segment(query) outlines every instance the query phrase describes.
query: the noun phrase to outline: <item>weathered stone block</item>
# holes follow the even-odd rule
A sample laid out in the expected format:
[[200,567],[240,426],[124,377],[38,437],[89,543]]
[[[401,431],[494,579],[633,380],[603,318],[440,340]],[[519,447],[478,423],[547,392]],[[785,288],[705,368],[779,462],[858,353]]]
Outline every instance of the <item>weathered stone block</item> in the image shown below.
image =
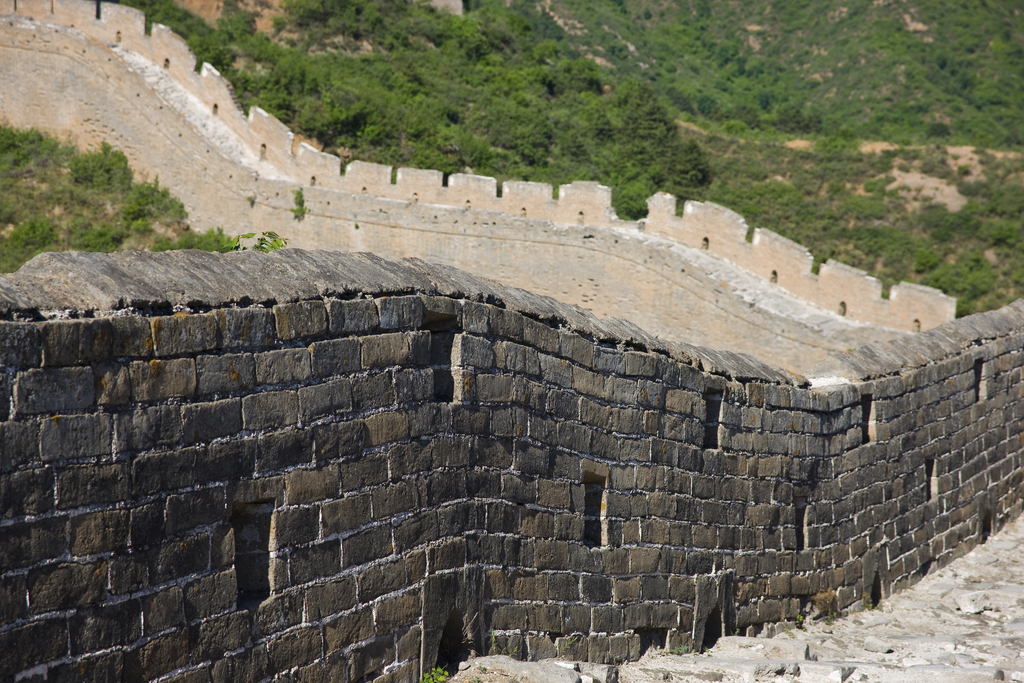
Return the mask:
[[327,377],[339,374],[346,374],[359,371],[362,367],[360,342],[356,339],[333,339],[312,344],[309,348],[311,355],[311,367],[313,375],[320,377]]
[[249,307],[251,308],[236,308],[220,309],[215,312],[218,335],[218,348],[256,348],[270,346],[275,338],[275,319],[271,310],[263,308]]
[[200,470],[197,476],[197,482],[221,481],[234,480],[253,475],[255,459],[257,439],[249,438],[211,444],[204,451],[200,451],[196,461],[200,466]]
[[78,655],[130,644],[141,637],[140,604],[135,601],[126,601],[120,603],[79,610],[69,621],[72,653]]
[[390,333],[361,338],[361,364],[364,369],[397,365],[402,365],[409,362],[411,349],[410,338],[406,333]]
[[68,625],[64,619],[51,619],[33,622],[0,633],[0,676],[13,677],[17,673],[47,662],[57,660],[66,655],[69,647]]
[[288,573],[291,583],[299,585],[309,583],[318,579],[334,575],[339,572],[341,560],[340,540],[334,539],[293,549],[289,555],[288,566]]
[[[143,455],[135,458],[132,464],[132,490],[138,494],[149,495],[165,490],[172,490],[194,485],[201,473],[197,470],[197,453],[203,453],[195,448],[183,448],[173,450]],[[60,502],[63,506],[63,495]]]
[[184,623],[183,598],[183,593],[180,587],[176,586],[171,587],[145,597],[142,601],[142,609],[145,616],[145,624],[146,634],[150,635]]
[[405,368],[394,371],[394,386],[397,403],[405,403],[429,400],[434,397],[434,371],[427,368],[420,369],[412,368]]
[[222,487],[216,487],[167,496],[165,518],[165,534],[172,535],[198,527],[226,521],[227,515],[225,492]]
[[[150,581],[155,584],[171,581],[187,575],[201,572],[209,565],[210,553],[209,537],[205,533],[156,544],[146,552],[149,571]],[[212,600],[215,596],[211,594],[201,598],[192,592],[191,598]],[[189,619],[199,618],[185,609]],[[159,537],[159,534],[148,534],[147,538]],[[223,602],[225,598],[223,591],[218,599]],[[186,590],[186,599],[190,599],[190,594]],[[232,604],[235,596],[231,595],[232,600]],[[232,594],[234,589],[232,581]]]
[[307,588],[305,592],[305,610],[309,621],[316,622],[345,610],[351,609],[356,603],[356,582],[354,577],[344,577],[324,583],[315,584]]
[[363,641],[374,633],[372,610],[367,608],[335,619],[326,623],[324,629],[324,640],[326,652],[330,654],[348,647],[352,644]]
[[362,451],[365,429],[362,420],[352,420],[343,422],[332,423],[316,426],[313,430],[313,437],[317,462],[326,462]]
[[188,663],[188,631],[183,629],[157,637],[134,649],[128,650],[125,655],[123,675],[126,680],[152,680],[160,677],[164,674],[184,666]]
[[350,301],[328,300],[327,304],[330,324],[329,328],[332,335],[351,334],[364,334],[376,330],[379,326],[379,315],[377,306],[373,300],[354,300]]
[[256,380],[258,384],[277,384],[291,382],[302,382],[310,376],[310,352],[304,348],[297,349],[282,349],[255,354],[255,360]]
[[630,376],[637,376],[650,377],[654,376],[656,368],[655,357],[651,354],[632,351],[628,351],[623,354],[623,374]]
[[560,346],[559,332],[547,324],[524,317],[523,324],[523,331],[525,343],[534,348],[544,353],[551,354],[557,354]]
[[325,535],[330,535],[358,528],[368,523],[371,518],[371,494],[366,493],[338,499],[325,503],[322,508],[322,522]]
[[0,472],[10,471],[30,462],[39,461],[39,442],[40,422],[46,418],[17,422],[0,422]]
[[139,402],[160,401],[172,398],[191,397],[196,391],[196,371],[194,359],[188,358],[181,359],[138,361],[132,362],[129,369],[131,378],[133,399]]
[[276,305],[273,309],[278,338],[285,341],[300,338],[316,338],[324,335],[327,331],[327,309],[322,301],[303,301],[295,303]]
[[345,567],[357,566],[392,555],[394,551],[390,525],[381,525],[357,532],[342,540],[343,562]]
[[452,349],[451,363],[453,368],[469,368],[488,369],[495,366],[495,352],[490,342],[481,338],[466,334],[459,334],[454,337]]
[[0,477],[0,518],[7,519],[28,514],[32,515],[46,512],[54,506],[54,473],[52,467],[43,467],[14,472]]
[[261,435],[257,442],[256,470],[260,472],[274,471],[300,464],[310,463],[312,459],[311,436],[307,430],[300,430],[291,429]]
[[63,509],[102,503],[120,502],[127,498],[129,481],[127,464],[118,463],[114,464],[73,466],[60,469],[57,476],[57,488],[58,506]]
[[409,438],[409,423],[407,415],[403,412],[386,412],[369,416],[364,421],[365,429],[364,446],[369,447],[377,446]]
[[184,586],[183,595],[183,607],[186,618],[190,621],[206,618],[225,612],[233,608],[237,597],[237,586],[235,569],[228,569],[190,582]]
[[29,573],[28,583],[31,614],[40,614],[52,611],[84,606],[98,603],[105,595],[106,574],[99,563],[59,563],[34,570]]
[[0,528],[0,542],[5,551],[0,557],[0,570],[6,571],[29,566],[45,559],[55,558],[67,551],[68,524],[66,519],[58,518],[51,518],[38,521],[10,525]]
[[105,406],[121,405],[127,403],[131,396],[131,387],[129,374],[127,366],[113,362],[106,362],[93,365],[94,379],[94,387],[97,405]]
[[276,672],[282,671],[306,664],[320,657],[323,644],[319,628],[315,627],[310,627],[293,631],[273,641],[268,644],[268,655],[271,671]]
[[324,416],[347,412],[352,408],[351,384],[348,379],[336,379],[322,384],[298,388],[299,415],[302,422],[306,424]]
[[298,421],[298,397],[296,391],[270,391],[246,396],[242,398],[242,418],[245,429],[250,430],[256,430],[272,428],[278,428],[294,424]]
[[418,501],[417,490],[413,485],[407,482],[398,482],[376,490],[372,493],[374,517],[376,519],[386,519],[401,513],[416,509]]
[[197,384],[196,393],[200,395],[215,393],[231,393],[247,391],[253,388],[256,383],[255,362],[252,354],[199,355],[196,360]]
[[109,319],[92,319],[47,322],[40,326],[42,349],[42,366],[68,366],[86,364],[106,360],[109,356],[113,340],[113,330]]
[[495,364],[498,368],[531,375],[540,375],[539,355],[536,349],[511,342],[501,341],[494,344]]
[[573,387],[572,378],[573,368],[568,360],[557,358],[553,356],[543,354],[539,356],[541,375],[545,381],[563,387]]
[[38,326],[30,323],[0,321],[0,365],[26,368],[39,367],[42,362],[42,335]]
[[287,591],[264,600],[257,608],[255,620],[258,634],[268,635],[285,630],[302,622],[303,618],[302,610],[303,604],[301,593],[297,591]]
[[319,533],[319,521],[320,511],[318,507],[290,508],[278,510],[275,517],[276,543],[279,548],[289,547],[311,542],[317,538]]
[[638,402],[641,406],[658,410],[663,410],[666,390],[662,384],[641,379],[638,382]]
[[40,436],[40,452],[43,462],[50,461],[102,456],[110,454],[112,441],[112,427],[110,415],[104,414],[93,414],[91,415],[57,415],[42,422]]
[[[582,394],[604,399],[605,397],[605,379],[602,375],[580,368],[574,368],[572,375],[572,388]],[[611,380],[617,379],[615,378],[608,378]]]
[[594,368],[594,344],[574,333],[562,330],[559,333],[560,342],[559,347],[559,355],[583,366],[587,368]]
[[87,367],[72,367],[74,368],[31,369],[18,374],[14,390],[15,404],[15,411],[20,414],[61,413],[80,412],[93,405],[95,399],[95,389],[93,371]]
[[389,370],[379,374],[366,377],[352,378],[352,397],[354,407],[358,410],[363,410],[383,407],[393,405],[396,401],[396,394],[393,375]]
[[182,433],[186,443],[207,442],[217,438],[232,435],[242,431],[242,399],[234,398],[206,403],[194,404],[182,406],[181,411]]
[[339,491],[340,476],[338,467],[334,464],[314,470],[304,469],[295,469],[285,475],[286,499],[288,505],[294,505],[318,501],[336,497]]
[[358,594],[360,602],[367,604],[379,597],[399,590],[406,587],[406,566],[404,561],[395,561],[369,568],[361,573],[359,577]]
[[[130,644],[141,637],[140,604],[136,601],[127,601],[115,604],[79,610],[70,620],[71,651],[73,655],[80,655]],[[75,673],[75,678],[63,678],[59,675],[53,676],[58,680],[96,680],[81,678],[87,669],[84,663]],[[93,663],[95,658],[91,658],[86,662]]]
[[418,328],[423,325],[426,311],[421,296],[395,296],[382,298],[376,300],[379,312],[380,328],[385,329],[395,329]]
[[162,357],[190,354],[216,349],[217,345],[217,322],[215,313],[190,314],[178,313],[173,315],[150,318],[155,356]]
[[129,512],[125,510],[111,510],[81,514],[71,518],[70,525],[70,549],[72,555],[90,555],[126,549],[129,538]]
[[[219,659],[225,652],[238,650],[247,644],[251,636],[252,628],[249,613],[241,612],[216,617],[201,624],[197,629],[192,629],[193,641],[192,656],[194,660],[204,661]],[[206,683],[208,675],[207,671],[199,670],[195,683]],[[192,681],[183,681],[180,683],[193,683]]]

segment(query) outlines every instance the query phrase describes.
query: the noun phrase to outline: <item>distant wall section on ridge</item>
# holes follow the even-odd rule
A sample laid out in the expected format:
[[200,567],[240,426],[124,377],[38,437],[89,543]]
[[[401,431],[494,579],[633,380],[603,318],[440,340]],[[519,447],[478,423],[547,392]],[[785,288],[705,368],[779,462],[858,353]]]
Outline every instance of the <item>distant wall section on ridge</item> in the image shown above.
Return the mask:
[[[161,68],[240,141],[252,168],[226,162],[202,135],[181,133],[184,156],[202,164],[220,180],[213,185],[183,178],[180,185],[160,162],[135,154],[142,170],[176,181],[172,186],[197,217],[227,227],[247,196],[252,197],[257,175],[288,180],[298,185],[421,203],[500,211],[512,217],[536,218],[564,225],[599,226],[617,230],[647,229],[698,249],[706,236],[708,253],[722,256],[794,293],[850,318],[910,332],[925,330],[952,319],[956,301],[932,289],[906,283],[895,286],[888,300],[881,298],[881,284],[861,271],[829,261],[816,276],[809,271],[810,255],[803,248],[767,230],[757,229],[752,243],[746,243],[746,227],[739,215],[711,204],[695,205],[679,219],[674,216],[675,199],[663,194],[650,198],[651,216],[639,224],[619,220],[612,209],[610,189],[588,181],[560,186],[556,200],[551,185],[525,182],[504,182],[500,194],[494,178],[406,168],[396,170],[393,185],[391,167],[355,161],[342,172],[339,159],[303,143],[295,145],[293,133],[273,116],[254,106],[247,116],[238,108],[230,84],[208,63],[196,73],[196,59],[184,41],[164,26],[154,23],[151,36],[144,34],[145,16],[135,9],[105,2],[97,21],[95,3],[83,0],[0,0],[0,14],[13,14],[75,28],[102,43],[135,52]],[[36,125],[50,130],[81,133],[74,125],[76,101],[57,107],[34,106],[30,117],[24,104],[32,92],[0,97],[5,117],[20,125]],[[143,140],[118,140],[124,125],[108,131],[87,115],[84,122],[92,135],[81,135],[80,143],[93,144],[97,136],[138,148]],[[141,85],[114,69],[106,69],[110,77],[129,81],[120,87],[124,98]],[[92,113],[103,115],[115,103],[91,104]],[[301,235],[301,227],[286,223],[286,234]],[[450,11],[461,11],[461,2],[444,0]],[[48,49],[41,41],[24,49]],[[82,57],[96,60],[86,49]]]
[[936,327],[955,318],[955,299],[938,293],[935,289],[905,282],[892,286],[888,299],[882,298],[882,282],[862,271],[832,260],[821,263],[818,274],[812,273],[813,256],[806,248],[769,230],[755,228],[751,242],[747,242],[748,225],[738,213],[712,203],[686,202],[682,217],[676,217],[676,198],[665,192],[648,199],[649,213],[646,224],[648,230],[671,238],[685,245],[718,254],[780,286],[841,315],[907,331],[918,332]]

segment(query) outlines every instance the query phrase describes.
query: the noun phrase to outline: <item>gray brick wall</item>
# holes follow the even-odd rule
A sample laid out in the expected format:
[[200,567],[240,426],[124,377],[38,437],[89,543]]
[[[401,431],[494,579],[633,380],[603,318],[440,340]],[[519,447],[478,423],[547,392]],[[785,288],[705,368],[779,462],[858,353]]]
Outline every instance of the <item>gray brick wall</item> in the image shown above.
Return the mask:
[[[367,255],[287,252],[259,257],[205,256],[212,275],[200,284],[165,280],[175,269],[162,267],[145,291],[147,308],[102,311],[77,301],[78,318],[57,321],[20,303],[0,325],[0,611],[0,682],[35,669],[53,680],[299,681],[415,681],[435,660],[449,615],[460,615],[476,648],[533,658],[564,656],[609,662],[638,658],[648,646],[699,643],[716,607],[729,633],[796,616],[819,593],[833,592],[837,610],[877,590],[885,597],[969,549],[1021,511],[1024,305],[978,315],[903,341],[835,356],[820,368],[814,384],[749,357],[660,341],[623,322],[597,320],[584,311],[420,262],[385,263]],[[66,277],[119,282],[119,255],[61,263]],[[222,292],[245,291],[239,272],[252,275],[252,291],[278,291],[278,298],[240,307]],[[219,258],[237,265],[221,291],[216,276]],[[125,307],[139,300],[130,287],[125,282]],[[17,274],[0,291],[20,286]]]

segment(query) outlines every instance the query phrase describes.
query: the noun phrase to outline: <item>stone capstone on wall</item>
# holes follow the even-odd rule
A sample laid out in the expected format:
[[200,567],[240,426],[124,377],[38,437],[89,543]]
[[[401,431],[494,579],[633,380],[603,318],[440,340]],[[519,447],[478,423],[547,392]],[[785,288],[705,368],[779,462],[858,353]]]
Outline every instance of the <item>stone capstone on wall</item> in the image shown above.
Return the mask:
[[561,656],[607,663],[636,659],[650,646],[704,645],[737,629],[753,635],[766,623],[794,618],[824,593],[841,609],[865,594],[887,596],[981,541],[1020,511],[1023,307],[1020,302],[907,338],[834,356],[810,381],[743,355],[665,342],[624,321],[597,318],[582,309],[422,261],[293,249],[272,253],[44,254],[0,284],[0,680],[418,681],[423,671],[451,656],[453,631],[462,631],[475,649],[538,659]]

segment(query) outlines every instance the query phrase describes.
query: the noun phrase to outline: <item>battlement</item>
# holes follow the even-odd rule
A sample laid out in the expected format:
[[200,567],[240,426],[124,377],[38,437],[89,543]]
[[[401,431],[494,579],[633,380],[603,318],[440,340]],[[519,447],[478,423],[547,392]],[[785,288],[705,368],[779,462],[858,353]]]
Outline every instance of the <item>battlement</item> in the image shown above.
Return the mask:
[[906,331],[917,332],[933,328],[954,319],[956,300],[936,290],[911,283],[900,283],[892,287],[888,299],[883,299],[881,282],[863,271],[832,260],[822,263],[817,274],[812,273],[813,256],[806,248],[769,230],[754,228],[752,239],[747,241],[749,228],[744,218],[735,212],[712,203],[686,202],[682,217],[676,217],[676,199],[670,195],[663,193],[650,199],[646,229],[653,233],[664,235],[692,248],[703,249],[723,257],[800,296],[840,315]]
[[[902,282],[892,288],[888,299],[882,299],[880,283],[863,272],[832,261],[822,264],[818,274],[811,273],[812,257],[806,249],[766,229],[754,229],[752,242],[746,240],[749,228],[739,214],[710,203],[687,202],[682,218],[675,216],[676,198],[663,193],[648,199],[649,217],[640,223],[620,220],[611,205],[611,190],[593,182],[576,182],[558,187],[557,196],[549,184],[514,181],[503,182],[499,193],[496,179],[462,174],[445,175],[438,171],[391,167],[354,160],[343,171],[339,157],[318,151],[304,142],[294,146],[294,134],[274,116],[254,106],[246,116],[238,107],[230,84],[208,63],[196,73],[196,59],[185,42],[163,25],[154,24],[151,35],[144,34],[145,17],[141,12],[121,5],[101,3],[101,18],[96,19],[96,4],[85,0],[0,0],[0,14],[10,13],[72,27],[111,47],[121,46],[159,66],[236,136],[256,172],[288,180],[300,186],[471,210],[498,211],[512,217],[547,220],[556,224],[596,226],[633,234],[642,229],[729,260],[792,293],[840,315],[889,328],[913,332],[930,329],[955,317],[955,300],[934,289]],[[448,10],[461,11],[461,3],[451,2]]]

